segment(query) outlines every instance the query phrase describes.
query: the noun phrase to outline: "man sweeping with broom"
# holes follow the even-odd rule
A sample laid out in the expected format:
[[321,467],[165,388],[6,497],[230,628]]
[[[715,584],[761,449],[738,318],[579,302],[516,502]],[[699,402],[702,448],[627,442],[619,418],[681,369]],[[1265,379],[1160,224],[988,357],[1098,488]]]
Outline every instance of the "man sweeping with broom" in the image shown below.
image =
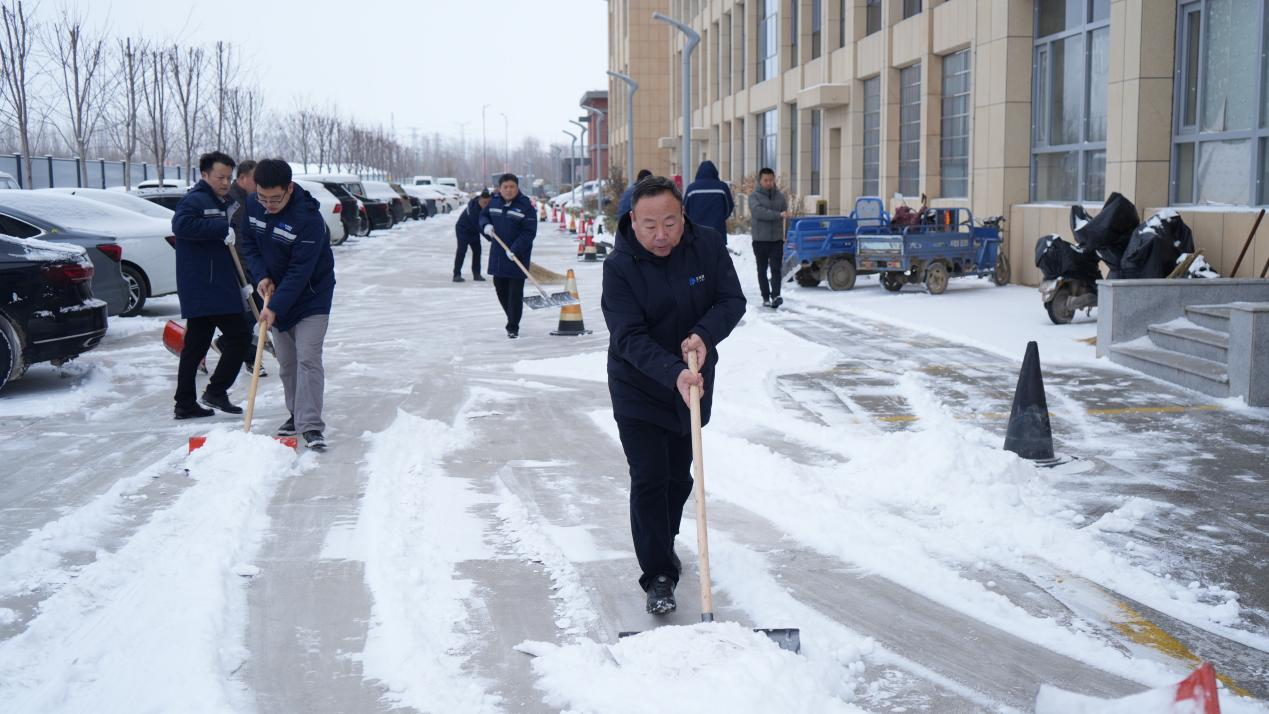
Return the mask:
[[[744,314],[746,301],[724,240],[711,228],[696,226],[684,217],[682,196],[672,180],[652,176],[636,184],[631,197],[632,210],[619,222],[614,251],[604,263],[601,308],[610,333],[607,373],[613,411],[631,474],[630,513],[634,548],[642,572],[638,582],[646,594],[646,612],[660,615],[676,610],[674,593],[682,567],[673,547],[686,501],[693,488],[690,392],[693,385],[704,392],[700,400],[702,423],[708,422],[714,369],[718,361],[717,345],[730,334]],[[698,374],[688,367],[690,353],[701,367]]]

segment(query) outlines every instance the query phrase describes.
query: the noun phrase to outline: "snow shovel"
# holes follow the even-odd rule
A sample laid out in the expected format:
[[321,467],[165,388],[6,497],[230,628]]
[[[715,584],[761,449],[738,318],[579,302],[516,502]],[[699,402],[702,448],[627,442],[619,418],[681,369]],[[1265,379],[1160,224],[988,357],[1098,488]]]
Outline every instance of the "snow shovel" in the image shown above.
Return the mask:
[[523,298],[523,302],[531,309],[539,309],[580,304],[579,300],[566,291],[548,294],[539,282],[531,273],[518,259],[505,243],[495,232],[489,233],[498,243],[512,260],[532,283],[539,292],[540,296],[529,295]]
[[[699,559],[699,579],[702,615],[701,622],[714,622],[710,571],[705,496],[701,417],[700,404],[701,392],[699,387],[692,386],[690,396],[694,479],[693,496],[695,502]],[[800,628],[754,628],[755,632],[765,634],[781,648],[795,653],[800,653]],[[696,351],[688,353],[688,367],[694,375],[699,372]],[[622,632],[621,637],[639,633],[633,632]]]
[[[244,432],[250,433],[252,425],[255,399],[258,388],[260,370],[268,334],[266,325],[260,321],[251,382],[248,394],[248,399],[244,415]],[[291,448],[298,450],[298,440],[296,436],[273,436],[274,439]],[[204,445],[206,440],[206,436],[195,436],[189,438],[189,453]],[[266,310],[268,306],[268,298],[264,297],[263,302]]]

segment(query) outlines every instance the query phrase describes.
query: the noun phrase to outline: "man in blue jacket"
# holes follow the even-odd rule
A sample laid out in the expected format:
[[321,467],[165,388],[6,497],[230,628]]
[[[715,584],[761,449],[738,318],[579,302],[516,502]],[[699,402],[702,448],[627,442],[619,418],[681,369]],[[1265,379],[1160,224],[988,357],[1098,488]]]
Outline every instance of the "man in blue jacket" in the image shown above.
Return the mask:
[[647,169],[641,169],[638,173],[635,182],[626,188],[619,200],[617,219],[619,221],[631,210],[631,198],[636,184],[646,178],[652,176],[652,172]]
[[[649,613],[662,614],[675,610],[674,590],[682,568],[673,548],[684,506],[693,486],[689,390],[692,385],[702,388],[702,424],[708,422],[712,405],[711,388],[718,358],[717,345],[730,334],[745,312],[745,300],[730,256],[720,236],[711,229],[695,225],[684,217],[682,200],[675,184],[665,177],[652,177],[638,183],[632,195],[632,211],[619,223],[614,250],[604,263],[601,308],[610,333],[607,372],[613,411],[631,474],[630,506],[632,535]],[[693,375],[687,365],[687,354],[696,352],[699,374]]]
[[496,234],[526,269],[530,266],[531,251],[537,228],[537,217],[530,200],[519,191],[517,175],[506,173],[499,178],[498,193],[482,211],[480,217],[481,232],[491,243],[487,271],[492,278],[497,295],[507,317],[506,330],[508,338],[517,339],[523,308],[525,274],[507,255],[502,246],[492,237]]
[[234,234],[230,231],[228,195],[235,161],[219,151],[200,156],[199,164],[201,179],[182,199],[175,210],[171,225],[175,239],[178,292],[182,317],[186,319],[186,333],[178,369],[174,417],[180,419],[212,416],[213,412],[196,401],[196,372],[208,352],[215,329],[222,331],[221,357],[201,397],[202,403],[228,413],[239,414],[243,410],[229,401],[228,391],[233,385],[250,345],[250,326],[241,318],[246,307],[232,257]]
[[699,165],[695,180],[687,188],[684,194],[684,206],[686,217],[696,225],[709,227],[715,230],[722,238],[725,246],[727,241],[727,230],[726,223],[735,208],[733,196],[728,185],[719,179],[719,171],[712,161],[706,160]]
[[257,190],[248,207],[242,249],[259,292],[268,304],[261,312],[260,321],[270,327],[290,418],[278,429],[278,435],[301,434],[307,447],[321,451],[328,445],[323,433],[324,371],[322,353],[332,305],[335,282],[334,262],[329,235],[317,200],[293,181],[289,163],[278,158],[259,161],[254,174]]
[[472,253],[472,262],[473,278],[476,282],[485,280],[481,275],[481,266],[480,214],[489,203],[492,197],[488,189],[484,189],[477,197],[472,199],[456,222],[457,249],[453,272],[453,282],[465,282],[461,275],[462,266],[469,248]]

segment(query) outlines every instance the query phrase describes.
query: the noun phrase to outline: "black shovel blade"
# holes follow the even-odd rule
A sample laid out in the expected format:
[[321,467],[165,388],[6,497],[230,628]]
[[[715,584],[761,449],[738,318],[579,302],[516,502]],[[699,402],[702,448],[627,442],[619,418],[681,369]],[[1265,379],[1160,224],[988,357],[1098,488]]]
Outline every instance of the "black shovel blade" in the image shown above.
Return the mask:
[[567,292],[552,293],[548,296],[540,295],[528,295],[523,298],[523,303],[531,309],[542,309],[580,304],[580,301]]
[[[801,645],[800,638],[800,628],[755,628],[754,632],[761,633],[765,635],[777,644],[780,648],[795,654],[800,654]],[[619,639],[640,634],[639,630],[619,632]]]

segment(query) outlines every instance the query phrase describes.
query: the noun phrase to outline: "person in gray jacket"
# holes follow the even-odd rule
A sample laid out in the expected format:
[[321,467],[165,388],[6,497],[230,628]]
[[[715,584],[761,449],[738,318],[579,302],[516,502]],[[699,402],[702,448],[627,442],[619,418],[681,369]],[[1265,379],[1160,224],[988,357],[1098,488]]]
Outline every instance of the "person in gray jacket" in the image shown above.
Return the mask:
[[758,186],[750,195],[748,200],[751,217],[752,248],[756,259],[759,286],[764,307],[777,308],[784,302],[780,295],[781,273],[785,239],[784,222],[789,216],[787,198],[777,189],[774,170],[764,167],[759,171]]

